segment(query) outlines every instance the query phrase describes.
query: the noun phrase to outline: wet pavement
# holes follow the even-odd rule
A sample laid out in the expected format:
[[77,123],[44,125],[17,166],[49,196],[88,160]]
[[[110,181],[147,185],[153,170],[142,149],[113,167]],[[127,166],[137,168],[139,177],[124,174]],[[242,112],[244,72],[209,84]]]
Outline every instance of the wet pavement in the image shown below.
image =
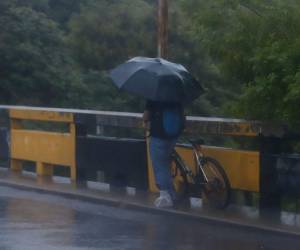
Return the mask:
[[237,205],[231,204],[226,210],[213,210],[202,203],[200,199],[192,200],[192,208],[183,206],[177,209],[159,210],[153,207],[153,204],[156,194],[138,191],[132,188],[122,189],[116,189],[105,183],[95,182],[88,182],[84,185],[71,183],[69,178],[58,177],[48,178],[37,177],[35,173],[23,171],[22,173],[15,173],[0,167],[0,184],[16,187],[24,189],[44,191],[48,193],[60,194],[64,196],[71,197],[82,198],[86,200],[90,200],[117,207],[125,207],[145,211],[151,211],[151,213],[163,213],[168,215],[181,216],[196,219],[212,221],[219,223],[223,223],[232,224],[237,226],[248,227],[255,229],[262,229],[279,232],[285,232],[300,235],[300,213],[283,211],[270,211],[272,210],[259,211],[256,207]]
[[[170,212],[166,210],[162,212],[148,206],[130,206],[121,201],[108,200],[115,195],[107,192],[101,192],[102,199],[85,199],[82,193],[88,193],[86,189],[75,188],[69,184],[57,183],[52,185],[39,182],[39,191],[30,188],[30,182],[32,187],[38,184],[33,184],[36,179],[23,176],[9,177],[1,171],[0,186],[0,249],[6,250],[65,249],[103,249],[107,250],[124,249],[132,250],[173,249],[192,250],[196,249],[215,250],[231,250],[274,249],[295,250],[300,249],[300,235],[283,233],[250,227],[218,222],[217,218],[221,220],[225,218],[234,220],[234,209],[216,215],[214,219],[198,219],[194,216],[182,216],[183,211]],[[134,202],[138,195],[133,196],[123,195],[123,199]],[[243,213],[252,213],[252,217],[256,217],[256,212],[248,208]],[[8,186],[8,182],[19,182],[19,187]],[[65,189],[65,193],[54,192],[55,187]],[[99,192],[91,191],[90,198],[95,195],[100,196]],[[69,196],[65,195],[67,191],[79,194]],[[42,189],[45,187],[53,192],[52,194]],[[57,179],[56,182],[64,182],[64,179]],[[150,202],[152,198],[148,199],[145,203]]]
[[202,249],[213,250],[238,249],[242,250],[255,249],[300,249],[300,238],[296,237],[265,232],[263,233],[252,230],[236,228],[232,226],[220,225],[214,225],[214,223],[196,222],[190,219],[175,218],[97,204],[76,199],[64,198],[60,196],[30,191],[25,191],[2,186],[0,194],[0,249],[7,250],[21,249],[26,250],[42,249],[46,250],[59,249],[126,249],[130,250],[153,249]]

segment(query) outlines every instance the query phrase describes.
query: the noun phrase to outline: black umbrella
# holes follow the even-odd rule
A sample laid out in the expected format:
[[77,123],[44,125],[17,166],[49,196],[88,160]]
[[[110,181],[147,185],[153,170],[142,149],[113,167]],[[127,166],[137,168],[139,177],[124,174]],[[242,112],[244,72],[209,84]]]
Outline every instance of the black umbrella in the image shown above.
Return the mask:
[[187,103],[191,102],[204,92],[202,87],[199,83],[182,65],[173,63],[163,59],[159,58],[136,57],[120,65],[111,71],[111,77],[113,81],[119,88],[153,101],[170,102],[176,102]]

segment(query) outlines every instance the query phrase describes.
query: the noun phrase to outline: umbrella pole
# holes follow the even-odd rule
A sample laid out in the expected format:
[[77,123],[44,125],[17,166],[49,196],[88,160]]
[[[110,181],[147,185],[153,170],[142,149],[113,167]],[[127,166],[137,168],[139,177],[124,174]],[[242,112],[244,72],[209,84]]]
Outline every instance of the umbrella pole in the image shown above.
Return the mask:
[[157,0],[159,1],[158,12],[158,57],[163,58],[167,58],[167,53],[168,33],[168,0]]

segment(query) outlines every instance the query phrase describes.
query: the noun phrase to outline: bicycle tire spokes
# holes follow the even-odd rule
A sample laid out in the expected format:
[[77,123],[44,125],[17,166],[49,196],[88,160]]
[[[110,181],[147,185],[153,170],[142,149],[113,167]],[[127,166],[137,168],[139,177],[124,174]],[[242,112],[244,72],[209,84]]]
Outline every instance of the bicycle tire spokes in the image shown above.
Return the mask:
[[198,174],[201,174],[202,175],[205,182],[208,182],[208,178],[206,173],[203,167],[205,163],[204,160],[205,162],[204,158],[198,159],[200,158],[197,158]]
[[219,163],[215,160],[213,158],[205,157],[206,160],[203,166],[203,170],[204,170],[207,176],[208,180],[207,184],[204,185],[203,193],[204,195],[207,199],[209,204],[213,207],[218,208],[222,208],[226,207],[229,201],[230,197],[230,185],[227,177],[223,169]]
[[173,182],[176,190],[181,197],[185,196],[190,195],[194,197],[201,197],[205,199],[211,207],[221,209],[227,206],[229,202],[230,198],[230,184],[225,172],[219,162],[212,158],[203,156],[203,154],[198,154],[195,148],[193,148],[197,166],[196,167],[196,171],[194,174],[191,170],[184,162],[179,155],[175,150],[172,156],[173,157],[172,172]]
[[181,169],[183,173],[184,174],[193,179],[194,178],[194,174],[193,173],[190,169],[183,161],[177,152],[178,151],[174,151],[173,154],[173,159],[176,165],[177,163],[177,166],[176,167]]

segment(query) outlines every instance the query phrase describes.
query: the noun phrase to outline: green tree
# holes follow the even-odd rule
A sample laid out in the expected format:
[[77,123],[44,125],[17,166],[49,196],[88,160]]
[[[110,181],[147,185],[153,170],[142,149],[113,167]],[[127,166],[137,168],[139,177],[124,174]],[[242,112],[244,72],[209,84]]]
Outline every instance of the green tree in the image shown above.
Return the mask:
[[70,97],[77,96],[74,90],[81,87],[72,68],[72,62],[65,49],[62,35],[55,22],[51,21],[44,13],[38,12],[27,6],[19,6],[16,1],[1,1],[0,24],[2,28],[0,32],[0,55],[1,59],[0,66],[0,97],[2,103],[53,106],[66,105],[66,100]]
[[180,4],[180,0],[176,0],[174,1],[170,1],[169,32],[169,56],[170,60],[180,63],[187,67],[190,72],[196,77],[206,90],[205,94],[199,98],[188,107],[188,113],[194,115],[210,116],[213,115],[222,115],[220,107],[234,95],[224,84],[219,71],[211,57],[204,43],[199,41],[198,37],[194,35],[194,28],[190,21],[191,12],[184,8]]
[[[156,2],[140,0],[129,1],[125,0],[119,1],[89,1],[82,8],[80,14],[74,15],[70,23],[70,33],[68,36],[67,41],[71,49],[76,60],[85,73],[84,79],[92,79],[96,72],[108,70],[134,56],[146,56],[155,57],[157,54],[157,9]],[[219,108],[226,99],[228,94],[221,84],[220,78],[204,47],[197,44],[195,45],[195,39],[189,32],[190,28],[186,21],[186,15],[182,11],[177,1],[172,1],[170,8],[170,20],[169,59],[184,65],[193,73],[208,90],[207,93],[190,106],[188,110],[191,114],[209,115],[218,113]],[[88,89],[94,89],[94,93],[98,92],[98,103],[105,99],[107,100],[106,105],[118,109],[122,108],[113,102],[110,103],[101,93],[101,87],[106,94],[104,84],[98,84],[98,90],[96,85]],[[128,100],[129,96],[120,94],[129,110],[132,110],[130,104],[134,99]],[[97,82],[112,83],[105,79],[99,78]],[[91,81],[84,83],[91,86]],[[87,75],[93,72],[91,78]],[[133,105],[137,108],[141,105]],[[100,72],[99,75],[104,76]],[[97,100],[93,96],[92,99]]]
[[82,74],[82,80],[87,88],[85,103],[86,108],[102,110],[118,111],[131,112],[142,112],[144,107],[144,100],[135,96],[130,95],[125,92],[120,91],[117,87],[113,85],[109,76],[106,71],[98,71],[90,70]]
[[153,7],[142,0],[118,1],[112,1],[104,0],[102,1],[89,1],[86,6],[82,6],[80,14],[73,16],[70,22],[70,33],[68,37],[68,42],[72,48],[73,54],[83,69],[91,70],[107,70],[112,68],[130,58],[137,55],[144,56],[155,56],[156,52],[156,43],[154,30],[156,29],[154,16]]
[[108,71],[132,57],[137,56],[156,56],[156,40],[155,36],[156,32],[155,16],[153,6],[142,0],[123,1],[97,1],[91,0],[80,6],[81,10],[79,14],[73,15],[69,24],[69,31],[66,40],[78,65],[81,70],[81,80],[86,88],[87,92],[87,97],[84,102],[86,108],[109,110],[127,111],[142,112],[144,100],[138,98],[119,91],[113,84],[108,75]]
[[61,25],[62,28],[65,29],[67,28],[67,24],[73,15],[80,13],[80,5],[84,5],[85,3],[89,1],[90,0],[47,0],[48,2],[49,9],[47,11],[48,16],[54,20]]
[[300,46],[298,33],[300,28],[300,5],[298,1],[285,1],[281,0],[265,1],[248,0],[214,1],[194,1],[182,1],[185,11],[189,11],[192,30],[192,34],[197,40],[199,44],[204,44],[208,50],[223,79],[225,85],[235,93],[240,93],[236,100],[228,107],[232,114],[253,119],[262,119],[293,122],[299,121],[300,110],[296,107],[300,104],[299,85],[299,52]]

